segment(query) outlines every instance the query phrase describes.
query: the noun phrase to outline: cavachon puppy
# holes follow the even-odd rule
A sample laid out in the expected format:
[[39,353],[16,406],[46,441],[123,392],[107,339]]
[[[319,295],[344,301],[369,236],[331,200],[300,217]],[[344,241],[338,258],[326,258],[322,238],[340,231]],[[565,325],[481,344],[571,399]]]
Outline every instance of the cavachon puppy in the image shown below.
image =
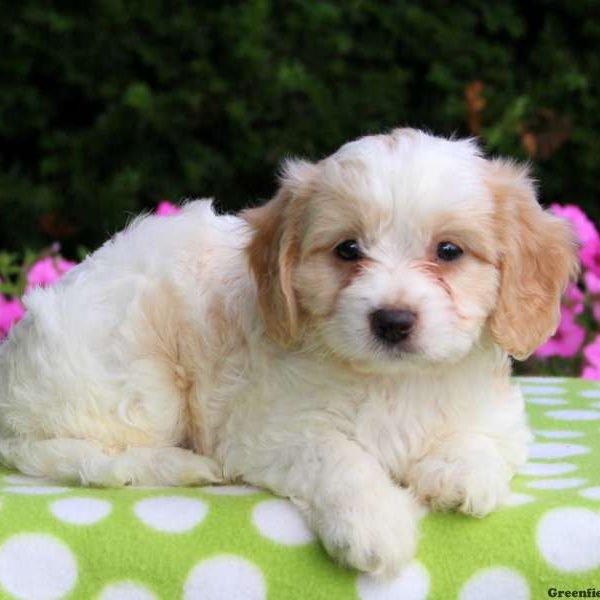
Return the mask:
[[415,554],[422,505],[483,517],[506,500],[511,477],[526,460],[529,435],[521,392],[510,380],[510,356],[523,360],[557,329],[561,292],[577,270],[576,247],[569,225],[540,208],[527,169],[507,161],[485,159],[473,141],[441,139],[409,128],[354,140],[318,163],[292,160],[284,164],[278,194],[268,203],[235,216],[216,216],[208,199],[190,202],[174,217],[141,216],[52,287],[33,291],[25,298],[27,314],[0,347],[0,456],[3,463],[27,474],[89,485],[197,485],[244,481],[293,499],[330,554],[343,564],[387,577],[395,573]]

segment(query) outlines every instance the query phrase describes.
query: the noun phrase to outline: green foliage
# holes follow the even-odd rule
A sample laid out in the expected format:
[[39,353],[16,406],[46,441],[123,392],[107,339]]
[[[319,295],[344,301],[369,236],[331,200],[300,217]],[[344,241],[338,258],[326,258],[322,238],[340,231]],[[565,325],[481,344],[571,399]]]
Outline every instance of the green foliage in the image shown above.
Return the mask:
[[11,252],[0,252],[0,293],[11,298],[18,298],[23,295],[27,282],[27,272],[36,260],[55,253],[52,249],[43,252],[38,255],[30,250],[24,251],[23,255]]
[[[243,2],[176,2],[108,0],[52,3],[26,0],[3,5],[0,104],[0,245],[7,248],[38,247],[58,238],[71,256],[80,242],[93,247],[126,222],[128,215],[155,204],[161,197],[215,196],[223,208],[234,210],[273,192],[276,164],[286,155],[297,154],[317,159],[354,136],[403,124],[423,127],[442,134],[479,132],[487,151],[525,158],[530,150],[545,201],[577,202],[598,220],[600,104],[596,85],[600,78],[600,21],[590,16],[598,9],[595,0],[561,3],[546,0],[491,2],[352,0],[247,0]],[[466,101],[465,90],[475,80],[484,83],[480,96]]]

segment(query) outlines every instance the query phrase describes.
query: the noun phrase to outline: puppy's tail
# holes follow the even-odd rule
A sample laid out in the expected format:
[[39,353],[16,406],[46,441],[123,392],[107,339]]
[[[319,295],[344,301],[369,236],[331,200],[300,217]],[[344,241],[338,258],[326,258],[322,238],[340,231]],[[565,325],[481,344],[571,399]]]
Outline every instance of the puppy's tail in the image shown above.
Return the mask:
[[118,453],[108,453],[93,442],[77,439],[30,440],[18,438],[0,439],[0,462],[11,468],[15,468],[30,476],[48,478],[56,481],[106,487],[118,487],[128,485],[163,485],[172,486],[203,485],[222,482],[222,474],[216,462],[211,459],[178,447],[161,447],[157,448],[133,447]]

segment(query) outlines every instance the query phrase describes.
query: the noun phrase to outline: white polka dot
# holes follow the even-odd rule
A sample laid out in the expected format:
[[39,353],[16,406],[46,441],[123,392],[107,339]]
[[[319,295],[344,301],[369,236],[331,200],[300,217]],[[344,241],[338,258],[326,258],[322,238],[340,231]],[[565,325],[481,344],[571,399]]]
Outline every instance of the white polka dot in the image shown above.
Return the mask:
[[67,523],[77,525],[88,525],[96,523],[105,518],[111,512],[111,504],[107,501],[98,499],[81,497],[83,498],[69,498],[53,501],[49,507],[51,512],[60,520]]
[[566,439],[582,437],[584,433],[576,431],[554,430],[538,430],[534,433],[538,436],[541,436],[546,438],[555,439]]
[[546,395],[565,394],[566,390],[562,387],[554,386],[533,386],[521,385],[521,389],[524,394],[529,395]]
[[507,501],[507,506],[517,506],[529,503],[535,500],[531,495],[512,492]]
[[276,542],[286,545],[301,545],[313,541],[314,535],[307,525],[299,511],[290,501],[281,499],[272,499],[261,502],[254,507],[252,515],[253,523],[262,535]]
[[580,495],[588,499],[596,500],[600,500],[600,487],[592,487],[579,491]]
[[566,443],[532,443],[529,448],[530,458],[535,459],[550,459],[567,457],[585,454],[591,450],[588,447],[576,444]]
[[528,404],[539,405],[563,405],[568,404],[566,400],[560,398],[550,397],[540,397],[534,396],[532,397],[528,397],[526,400]]
[[365,574],[359,576],[357,580],[357,590],[360,600],[396,600],[401,598],[403,600],[422,600],[426,598],[430,584],[430,579],[427,571],[423,565],[417,561],[413,561],[406,566],[398,577],[390,581],[381,581]]
[[591,390],[586,390],[579,392],[579,395],[586,398],[600,398],[600,389],[593,389]]
[[202,487],[201,491],[216,495],[228,495],[235,496],[255,494],[262,491],[255,487],[247,485],[227,485],[225,486],[212,486]]
[[28,533],[13,536],[6,541],[0,549],[0,582],[6,591],[20,599],[31,600],[48,600],[60,598],[67,594],[73,587],[77,579],[77,565],[74,555],[67,546],[60,541],[48,535]]
[[600,566],[600,515],[587,508],[555,508],[545,514],[539,522],[537,530],[537,544],[545,560],[558,570],[570,572],[578,572],[591,570]]
[[53,486],[46,486],[42,487],[23,485],[21,486],[7,486],[0,491],[24,495],[49,495],[60,494],[69,491],[68,488]]
[[184,585],[184,600],[191,600],[263,600],[266,596],[266,587],[262,573],[254,564],[240,557],[229,555],[223,555],[203,561],[193,568]]
[[600,412],[595,410],[558,410],[556,411],[548,411],[546,415],[555,419],[569,421],[584,421],[600,419]]
[[560,479],[552,479],[534,480],[528,483],[527,482],[527,487],[538,489],[566,489],[580,487],[587,483],[587,479],[571,478],[566,478]]
[[564,382],[565,378],[561,377],[547,376],[539,376],[535,377],[524,376],[520,377],[515,378],[519,383],[524,384],[530,383],[535,384],[559,384]]
[[494,567],[481,570],[471,577],[464,585],[460,591],[459,596],[459,600],[528,600],[530,597],[529,587],[525,578],[516,570],[504,567]]
[[600,408],[600,402],[595,402],[594,404],[593,402],[591,406],[594,408]]
[[577,470],[577,466],[572,464],[564,463],[539,463],[529,462],[519,470],[520,474],[532,476],[550,476],[564,474]]
[[14,474],[4,476],[4,481],[5,483],[21,485],[42,485],[48,483],[52,484],[53,482],[51,480],[44,478],[31,477],[26,475]]
[[165,496],[163,497],[147,498],[136,503],[134,509],[135,515],[146,524],[154,529],[164,532],[177,533],[188,531],[197,526],[205,517],[208,511],[208,507],[202,500],[190,498],[173,496]]
[[125,581],[109,585],[103,589],[98,599],[99,600],[156,600],[157,596],[145,587],[135,583]]

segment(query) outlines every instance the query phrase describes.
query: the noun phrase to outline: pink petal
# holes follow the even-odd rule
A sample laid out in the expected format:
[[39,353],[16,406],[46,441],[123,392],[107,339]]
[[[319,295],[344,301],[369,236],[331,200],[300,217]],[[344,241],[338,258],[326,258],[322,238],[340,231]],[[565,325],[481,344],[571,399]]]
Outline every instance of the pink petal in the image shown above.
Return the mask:
[[600,369],[591,366],[587,366],[583,368],[581,376],[583,379],[594,380],[600,380]]
[[7,300],[0,294],[0,331],[7,333],[15,323],[23,317],[25,311],[22,304],[18,299]]
[[552,204],[550,209],[555,215],[568,220],[572,223],[576,234],[579,240],[584,246],[590,243],[600,241],[600,236],[593,222],[587,216],[581,208],[575,205],[564,205]]
[[65,273],[77,265],[77,263],[63,258],[62,257],[58,257],[55,262],[56,262],[56,266],[61,275]]
[[581,327],[571,331],[567,336],[560,338],[552,338],[535,351],[535,355],[541,358],[546,358],[552,356],[559,356],[565,358],[569,358],[575,356],[581,348],[585,338],[585,330]]
[[166,200],[162,200],[158,205],[155,211],[157,215],[164,216],[169,216],[178,214],[181,210],[181,208],[177,206]]
[[54,282],[59,278],[59,274],[55,267],[55,266],[51,257],[46,257],[35,262],[30,268],[27,274],[27,280],[29,284],[33,286],[38,285],[46,285]]
[[583,276],[586,288],[588,292],[594,295],[600,294],[600,276],[592,271],[586,271]]
[[59,280],[61,275],[73,268],[77,263],[65,259],[59,256],[54,258],[50,256],[39,260],[31,266],[27,274],[27,280],[28,284],[26,288],[26,293],[38,286],[47,286],[52,284]]
[[580,249],[579,254],[582,265],[595,274],[600,276],[600,241],[595,241],[584,245]]
[[585,329],[575,321],[575,314],[574,310],[563,305],[561,309],[562,318],[556,333],[553,337],[535,351],[535,355],[541,358],[546,358],[550,356],[558,356],[568,358],[575,356],[580,349],[585,339]]
[[585,295],[579,288],[576,284],[570,284],[567,289],[564,295],[564,300],[567,307],[570,308],[574,315],[578,315],[582,313],[584,309],[584,303]]
[[587,345],[583,350],[584,355],[589,363],[591,363],[592,366],[600,368],[600,335],[597,335],[593,342]]
[[580,302],[584,300],[584,295],[577,285],[571,283],[567,288],[565,293],[565,297],[570,301],[575,302]]
[[540,358],[546,358],[558,355],[560,350],[560,346],[555,340],[551,339],[542,345],[535,350],[534,355]]
[[594,318],[596,322],[600,323],[600,302],[594,302],[592,305],[592,313]]

